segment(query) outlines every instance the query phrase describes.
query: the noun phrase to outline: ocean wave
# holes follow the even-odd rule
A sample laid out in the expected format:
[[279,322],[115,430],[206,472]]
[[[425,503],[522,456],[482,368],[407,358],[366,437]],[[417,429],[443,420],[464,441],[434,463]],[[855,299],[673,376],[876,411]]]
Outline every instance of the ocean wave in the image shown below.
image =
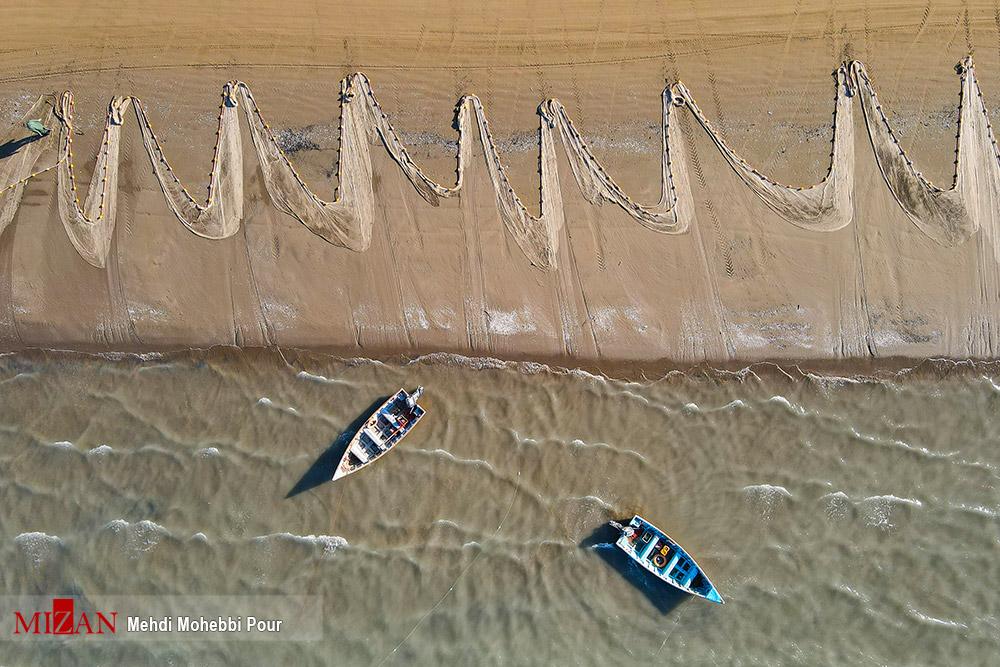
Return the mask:
[[57,536],[51,536],[43,532],[26,532],[18,535],[13,540],[15,544],[34,564],[39,565],[53,557],[62,544],[61,539]]
[[888,529],[893,527],[892,516],[893,510],[899,508],[921,508],[924,502],[915,498],[903,497],[892,494],[883,494],[867,496],[857,500],[851,499],[843,490],[823,495],[820,500],[825,501],[828,517],[834,519],[843,519],[855,509],[859,510],[866,523],[873,527]]
[[113,453],[114,453],[114,449],[108,445],[103,444],[91,449],[86,453],[90,456],[94,456],[100,458],[102,458]]
[[894,527],[893,516],[893,510],[899,507],[922,507],[923,503],[920,500],[896,496],[892,494],[885,494],[866,497],[860,502],[860,508],[868,525],[884,530],[888,530]]
[[922,501],[915,499],[896,496],[892,494],[885,494],[883,495],[877,495],[866,497],[863,502],[881,502],[893,504],[897,504],[910,505],[916,507],[920,507],[923,505]]
[[785,397],[781,395],[776,395],[768,398],[769,403],[777,404],[782,406],[794,414],[801,416],[807,414],[807,410],[800,406],[791,402]]
[[352,357],[348,358],[341,358],[340,360],[345,366],[349,367],[366,366],[368,365],[385,366],[385,363],[377,359],[373,359],[365,357]]
[[38,374],[35,372],[19,372],[11,377],[0,380],[0,385],[14,382],[20,379],[32,379]]
[[404,366],[417,365],[434,365],[459,366],[472,370],[500,370],[507,369],[514,370],[526,375],[534,375],[551,370],[547,365],[538,362],[522,361],[507,361],[487,356],[468,356],[456,353],[437,352],[420,355],[405,363]]
[[164,539],[174,537],[171,532],[164,527],[150,520],[142,520],[135,523],[131,523],[123,519],[114,519],[107,524],[106,528],[116,535],[124,538],[127,557],[131,560],[135,560],[143,553],[151,551]]
[[825,502],[828,519],[844,519],[853,512],[854,504],[847,495],[847,494],[841,491],[836,492],[828,493],[820,498]]
[[871,597],[845,584],[838,583],[833,585],[833,588],[838,591],[846,593],[860,601],[864,602],[867,607],[871,601]]
[[194,451],[192,455],[199,458],[214,458],[220,456],[220,452],[218,448],[214,447],[208,447],[200,449]]
[[265,396],[258,399],[257,404],[276,409],[296,416],[300,416],[300,414],[294,407],[281,406],[275,403]]
[[320,535],[309,535],[305,536],[297,535],[287,532],[279,532],[255,537],[251,539],[251,543],[266,543],[272,541],[281,541],[288,542],[316,547],[317,546],[322,547],[324,555],[332,555],[337,549],[349,547],[349,545],[346,539],[340,536]]
[[884,447],[892,447],[901,449],[910,452],[937,459],[952,459],[959,453],[958,451],[948,452],[939,452],[923,447],[910,444],[902,440],[894,438],[885,439],[862,433],[852,426],[847,427],[851,435],[858,439],[868,443]]
[[742,490],[749,500],[753,508],[762,518],[767,519],[778,506],[793,499],[793,495],[786,487],[765,483],[744,486]]
[[325,384],[331,384],[353,386],[353,383],[348,381],[312,373],[303,370],[297,373],[296,377],[308,380]]
[[58,441],[50,443],[49,442],[49,446],[59,449],[73,450],[77,449],[76,448],[75,444],[69,441]]
[[928,624],[933,625],[950,628],[967,630],[969,627],[967,624],[956,621],[945,620],[926,615],[921,613],[912,607],[908,605],[907,612],[911,617]]
[[689,413],[702,413],[719,412],[740,409],[750,409],[749,405],[741,399],[735,399],[723,405],[715,407],[702,407],[691,401],[683,406],[683,411]]
[[986,375],[982,375],[981,378],[986,381],[995,394],[1000,394],[1000,386],[993,379]]
[[971,506],[963,503],[953,506],[958,510],[988,518],[997,518],[1000,514],[1000,510],[997,508],[990,508],[983,506]]
[[597,505],[603,509],[612,512],[616,510],[615,506],[596,495],[590,494],[580,497],[573,496],[562,498],[560,498],[560,501],[572,503],[591,504]]
[[754,494],[758,494],[770,496],[782,496],[791,499],[794,495],[784,487],[779,485],[775,485],[763,483],[760,484],[744,486],[742,490],[747,493]]
[[636,458],[641,462],[646,463],[645,457],[637,451],[630,449],[620,448],[605,442],[600,442],[588,443],[580,439],[574,439],[567,443],[570,448],[577,449],[601,449],[610,451],[616,454],[627,455]]
[[646,397],[640,394],[631,391],[626,389],[621,389],[619,395],[634,399],[644,403],[648,405],[652,405],[652,402]]
[[495,475],[500,475],[489,461],[481,459],[470,459],[459,457],[446,450],[438,448],[433,450],[428,450],[415,448],[407,451],[421,455],[445,458],[452,462],[460,464],[480,467],[484,467]]

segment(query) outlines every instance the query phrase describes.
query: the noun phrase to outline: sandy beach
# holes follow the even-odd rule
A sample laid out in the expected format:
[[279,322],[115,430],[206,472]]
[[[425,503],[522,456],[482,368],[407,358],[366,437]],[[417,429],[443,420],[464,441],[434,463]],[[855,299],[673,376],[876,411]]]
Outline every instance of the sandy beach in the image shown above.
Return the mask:
[[[41,94],[57,114],[63,91],[73,90],[72,160],[82,211],[75,213],[59,130],[0,159],[0,170],[17,186],[28,151],[37,151],[30,173],[59,165],[0,195],[0,208],[13,214],[0,239],[0,344],[4,349],[159,350],[220,345],[295,347],[371,357],[450,352],[510,359],[543,358],[574,365],[731,363],[767,359],[821,363],[845,359],[993,358],[1000,343],[1000,304],[988,118],[967,94],[965,212],[905,212],[899,194],[923,186],[904,161],[945,189],[953,180],[961,84],[972,80],[954,68],[971,53],[986,110],[1000,109],[998,25],[991,5],[751,3],[737,9],[707,4],[487,4],[456,10],[446,3],[358,3],[332,12],[307,3],[270,1],[210,10],[186,1],[150,8],[71,2],[10,9],[0,80],[0,118],[11,127],[4,141],[17,143],[28,133],[20,123]],[[822,183],[830,166],[836,99],[851,113],[852,185],[814,203],[851,219],[830,231],[810,230],[780,214],[766,196],[784,197],[801,217],[808,195],[751,189],[687,106],[663,106],[663,89],[680,80],[725,146],[766,178],[796,187]],[[114,124],[119,161],[112,189],[117,192],[115,227],[90,228],[105,209],[88,191],[113,97],[135,96],[171,170],[150,159],[149,137],[130,109]],[[371,110],[345,113],[350,141],[341,142],[341,80],[362,71],[400,144],[388,145]],[[680,135],[672,137],[670,185],[686,180],[689,215],[661,193],[665,107]],[[842,63],[860,60],[881,105],[878,112],[857,74],[847,83],[832,76]],[[460,146],[467,150],[461,190],[442,194],[418,179],[454,189]],[[359,167],[338,183],[338,155],[350,152]],[[252,93],[232,92],[243,111],[226,105],[225,83],[238,80]],[[594,205],[578,185],[579,171],[593,168],[581,178],[602,194]],[[359,81],[350,90],[349,110],[368,103]],[[207,214],[194,205],[208,202],[210,181],[220,193]],[[363,202],[331,213],[344,193]],[[246,114],[250,94],[266,124]],[[479,138],[487,120],[495,153]],[[868,136],[887,121],[893,134]],[[276,190],[293,215],[275,208]],[[906,152],[890,156],[893,136]],[[475,96],[464,117],[455,108]]]

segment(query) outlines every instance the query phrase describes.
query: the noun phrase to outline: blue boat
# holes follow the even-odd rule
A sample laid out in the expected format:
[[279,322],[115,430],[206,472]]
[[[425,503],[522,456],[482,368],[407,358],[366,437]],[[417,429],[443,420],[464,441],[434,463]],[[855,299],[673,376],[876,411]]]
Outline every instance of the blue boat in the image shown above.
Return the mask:
[[636,514],[627,527],[613,521],[610,523],[622,533],[615,544],[640,565],[659,579],[684,592],[722,605],[725,602],[715,587],[695,561],[683,548],[663,532]]
[[336,468],[332,480],[336,480],[358,471],[366,467],[385,454],[408,434],[424,414],[425,410],[416,404],[423,391],[423,387],[418,387],[412,394],[401,389],[384,403],[364,424],[355,435]]

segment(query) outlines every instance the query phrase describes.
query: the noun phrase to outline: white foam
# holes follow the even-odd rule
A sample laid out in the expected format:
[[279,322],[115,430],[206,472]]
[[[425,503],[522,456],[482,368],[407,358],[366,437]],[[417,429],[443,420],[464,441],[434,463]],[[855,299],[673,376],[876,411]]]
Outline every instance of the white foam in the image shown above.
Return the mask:
[[850,426],[849,431],[857,438],[874,445],[894,447],[933,458],[938,458],[951,459],[959,452],[940,452],[931,450],[923,447],[912,445],[904,441],[897,439],[883,439],[862,433]]
[[487,312],[488,328],[491,334],[508,336],[514,334],[535,332],[537,328],[534,319],[525,307],[522,312],[514,311],[509,312],[493,310]]
[[465,465],[481,466],[486,468],[495,473],[496,471],[488,461],[480,459],[470,459],[458,457],[446,450],[438,448],[433,450],[417,449],[410,450],[421,455],[436,456],[448,459],[453,462]]
[[800,406],[792,404],[786,397],[779,395],[775,395],[768,399],[768,402],[778,404],[783,406],[790,411],[799,415],[803,415],[806,413],[805,409]]
[[44,562],[54,555],[57,550],[62,543],[61,539],[57,536],[51,536],[43,532],[26,532],[18,535],[14,538],[14,542],[23,553],[37,565]]
[[426,312],[418,305],[408,305],[405,310],[406,318],[406,324],[410,327],[426,330],[430,328],[430,324]]
[[135,560],[142,553],[152,550],[166,537],[172,537],[171,533],[164,527],[154,522],[147,520],[131,523],[123,519],[116,519],[109,522],[106,527],[114,533],[125,538],[126,552],[130,560]]
[[982,506],[971,506],[963,503],[958,505],[958,509],[983,516],[993,518],[1000,516],[997,509],[993,509]]
[[868,596],[853,588],[844,584],[838,584],[840,583],[834,585],[834,588],[843,592],[845,592],[862,601],[867,602],[871,599]]
[[832,519],[841,519],[846,518],[853,505],[846,493],[841,491],[837,491],[822,496],[821,500],[826,501],[826,508],[828,517]]
[[862,502],[862,506],[866,520],[871,526],[883,529],[888,529],[894,526],[891,518],[893,507],[901,505],[916,507],[922,507],[922,502],[915,499],[899,497],[891,494],[868,496]]
[[342,360],[345,365],[349,367],[372,365],[382,366],[386,365],[381,361],[376,359],[372,359],[364,357],[350,357]]
[[646,404],[651,404],[651,401],[646,397],[628,390],[622,390],[621,395],[638,400],[642,401]]
[[762,483],[743,487],[743,491],[748,498],[753,509],[764,519],[768,519],[774,510],[782,504],[792,499],[793,495],[784,486]]
[[684,405],[683,410],[689,413],[696,413],[702,411],[696,403],[691,402]]
[[138,320],[144,319],[155,322],[164,322],[168,321],[168,314],[165,310],[146,305],[134,304],[130,303],[127,308],[131,318]]
[[351,383],[341,380],[317,374],[310,373],[306,371],[299,371],[296,376],[300,378],[327,384],[333,384],[350,385]]
[[199,449],[193,452],[193,456],[201,458],[212,458],[217,457],[221,454],[218,449],[214,447],[205,448]]
[[444,308],[433,311],[431,315],[431,319],[438,328],[451,329],[454,325],[456,321],[456,314],[454,310],[445,306]]
[[5,380],[0,380],[0,384],[3,384],[16,381],[22,378],[31,378],[36,374],[33,372],[20,372],[15,375],[9,378],[3,379]]
[[99,446],[91,449],[86,454],[101,458],[108,455],[112,454],[114,452],[113,448],[105,444]]
[[917,507],[922,507],[922,501],[915,499],[896,496],[892,494],[885,494],[883,495],[876,495],[867,497],[863,500],[866,502],[877,501],[886,502],[891,504],[895,503],[909,505]]
[[296,416],[299,416],[299,412],[295,408],[278,405],[266,397],[261,397],[257,402],[257,404],[283,411]]
[[982,375],[981,378],[987,382],[995,393],[1000,394],[1000,386],[993,379],[986,375]]
[[614,506],[603,499],[595,495],[590,494],[582,497],[571,497],[564,499],[570,502],[576,502],[592,504],[596,504],[607,510],[614,510]]
[[759,494],[765,496],[782,496],[790,499],[794,495],[782,486],[763,483],[763,484],[750,485],[743,487],[743,491],[750,494]]
[[76,449],[74,443],[67,441],[58,441],[56,442],[50,443],[50,446],[61,449]]
[[568,444],[572,447],[578,449],[588,449],[592,448],[609,450],[613,452],[632,456],[644,462],[645,458],[637,451],[629,449],[622,449],[604,442],[587,443],[579,439],[574,439]]
[[959,629],[968,629],[968,625],[957,621],[951,621],[937,618],[923,614],[911,607],[908,607],[908,611],[910,615],[919,620],[929,624]]
[[340,536],[316,535],[301,536],[286,532],[280,532],[256,537],[252,538],[252,542],[260,543],[275,540],[284,540],[296,543],[318,546],[322,546],[324,555],[333,554],[338,548],[345,548],[349,546],[347,540]]
[[421,355],[406,363],[405,365],[426,363],[433,364],[461,366],[473,370],[490,370],[510,368],[517,368],[517,362],[509,362],[490,357],[470,357],[459,354],[440,352]]

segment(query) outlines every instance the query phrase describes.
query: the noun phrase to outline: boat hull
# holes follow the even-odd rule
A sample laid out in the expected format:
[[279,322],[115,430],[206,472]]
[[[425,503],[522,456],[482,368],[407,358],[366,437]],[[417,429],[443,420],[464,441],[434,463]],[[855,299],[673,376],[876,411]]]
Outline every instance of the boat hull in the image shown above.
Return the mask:
[[724,600],[702,569],[688,553],[666,534],[636,514],[628,525],[622,529],[622,534],[614,544],[644,569],[662,581],[686,593],[724,605]]
[[422,392],[422,388],[418,388],[412,395],[401,389],[384,403],[368,418],[352,439],[336,468],[332,479],[336,480],[364,469],[386,454],[408,434],[422,417],[425,411],[415,402]]

